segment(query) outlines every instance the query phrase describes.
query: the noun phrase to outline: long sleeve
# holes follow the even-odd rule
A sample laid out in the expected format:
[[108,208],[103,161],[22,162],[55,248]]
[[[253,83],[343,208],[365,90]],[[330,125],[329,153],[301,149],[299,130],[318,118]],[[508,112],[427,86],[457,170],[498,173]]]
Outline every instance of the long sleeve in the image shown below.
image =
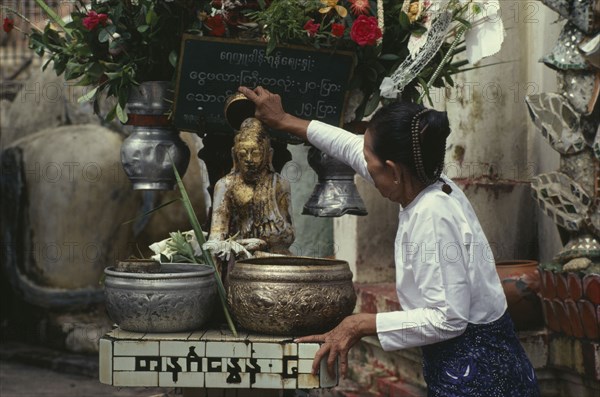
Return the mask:
[[372,178],[368,172],[363,150],[364,143],[362,136],[356,135],[337,127],[317,121],[311,121],[308,127],[307,136],[310,143],[325,153],[347,164],[355,170],[359,175],[372,184],[373,184]]
[[407,277],[414,277],[415,290],[411,293],[420,295],[420,307],[408,310],[377,314],[376,320],[378,337],[384,350],[394,350],[430,344],[458,336],[464,332],[468,322],[471,303],[471,288],[468,275],[468,263],[470,259],[470,228],[465,219],[458,215],[452,205],[446,206],[450,199],[442,203],[432,201],[426,204],[424,213],[414,214],[410,219],[410,227],[396,243],[396,261],[402,263]]

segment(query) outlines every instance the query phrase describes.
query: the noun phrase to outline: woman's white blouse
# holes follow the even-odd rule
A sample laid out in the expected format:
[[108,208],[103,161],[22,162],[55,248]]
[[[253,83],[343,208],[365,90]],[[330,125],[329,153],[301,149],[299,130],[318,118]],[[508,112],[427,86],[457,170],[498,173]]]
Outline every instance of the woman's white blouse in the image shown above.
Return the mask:
[[[496,270],[492,251],[471,205],[462,191],[448,177],[443,178],[452,188],[450,196],[441,190],[442,183],[438,182],[425,188],[406,208],[399,208],[399,224],[395,242],[396,290],[403,310],[376,314],[376,321],[378,338],[385,351],[431,344],[458,336],[464,331],[468,323],[478,324],[493,322],[503,315],[507,307],[505,296]],[[312,121],[309,125],[307,134],[309,142],[326,153],[347,163],[360,175],[372,183],[372,179],[368,173],[363,150],[363,137],[318,121]]]

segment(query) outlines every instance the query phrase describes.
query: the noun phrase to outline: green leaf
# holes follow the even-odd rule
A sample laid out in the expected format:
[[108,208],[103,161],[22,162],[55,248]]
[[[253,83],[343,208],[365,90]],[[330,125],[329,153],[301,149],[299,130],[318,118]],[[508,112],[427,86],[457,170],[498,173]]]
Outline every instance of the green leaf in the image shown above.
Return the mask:
[[171,65],[171,66],[175,67],[177,66],[178,56],[177,52],[173,50],[169,55],[169,62]]
[[94,98],[99,88],[100,87],[94,87],[93,89],[89,91],[85,94],[78,98],[78,103],[88,102]]
[[71,35],[72,29],[68,28],[66,23],[56,12],[42,0],[34,0],[43,11],[58,25],[61,26],[64,31],[69,35]]
[[128,119],[128,117],[124,109],[119,102],[118,104],[117,102],[116,109],[116,113],[117,117],[122,124],[126,124]]
[[98,34],[98,38],[99,42],[103,43],[108,42],[108,41],[116,31],[116,26],[114,25],[108,25],[108,26],[100,30]]
[[215,270],[215,277],[217,285],[217,289],[219,294],[223,310],[230,329],[235,337],[237,335],[237,331],[230,315],[227,305],[227,295],[220,276],[220,272],[214,262],[211,254],[202,248],[203,244],[206,242],[199,222],[197,218],[186,190],[180,175],[171,159],[172,166],[177,182],[178,187],[180,191],[182,200],[187,214],[194,231],[194,233],[202,251],[203,257],[205,263],[212,266]]
[[408,16],[405,12],[401,11],[399,14],[399,21],[400,27],[404,30],[409,30],[411,25],[410,20]]
[[143,33],[147,31],[150,27],[149,25],[141,25],[137,27],[137,31],[141,33]]
[[459,17],[455,17],[454,19],[459,22],[468,29],[470,29],[472,26],[470,22],[464,19]]
[[365,108],[365,112],[363,112],[367,115],[369,115],[374,112],[377,107],[379,104],[381,97],[380,98],[380,94],[377,90],[371,97],[367,103]]
[[395,61],[400,59],[400,56],[399,56],[395,54],[387,53],[389,54],[382,54],[379,58],[380,60],[391,61]]
[[171,200],[159,205],[159,206],[155,207],[134,218],[122,223],[122,225],[132,223],[159,210],[160,209],[180,200],[181,199],[177,198],[172,200]]
[[147,25],[154,26],[158,21],[158,16],[152,7],[147,12],[145,20]]

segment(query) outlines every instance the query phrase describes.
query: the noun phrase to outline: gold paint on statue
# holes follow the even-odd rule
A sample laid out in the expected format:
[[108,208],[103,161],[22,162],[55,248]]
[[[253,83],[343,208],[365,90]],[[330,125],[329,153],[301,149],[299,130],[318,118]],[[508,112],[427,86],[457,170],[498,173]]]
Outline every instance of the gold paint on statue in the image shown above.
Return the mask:
[[[291,198],[289,182],[275,172],[272,166],[272,150],[269,137],[259,120],[251,117],[244,120],[235,138],[232,150],[233,168],[231,172],[216,183],[214,192],[212,221],[209,241],[222,241],[236,235],[237,241],[250,251],[263,251],[280,254],[289,254],[289,248],[294,240],[294,231],[290,214]],[[260,238],[261,242],[255,240]]]

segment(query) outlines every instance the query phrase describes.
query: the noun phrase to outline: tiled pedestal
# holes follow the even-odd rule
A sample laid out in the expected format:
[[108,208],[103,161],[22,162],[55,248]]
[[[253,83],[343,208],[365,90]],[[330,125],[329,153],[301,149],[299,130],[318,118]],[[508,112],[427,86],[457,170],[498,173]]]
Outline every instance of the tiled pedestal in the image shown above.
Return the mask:
[[316,343],[294,343],[292,337],[284,337],[256,335],[241,332],[236,338],[227,330],[213,330],[181,333],[181,334],[147,334],[124,331],[117,328],[100,339],[100,382],[119,387],[132,386],[198,388],[277,389],[302,389],[325,388],[336,386],[338,382],[338,377],[333,378],[328,375],[324,359],[321,365],[320,375],[311,375],[312,360],[320,346]]

